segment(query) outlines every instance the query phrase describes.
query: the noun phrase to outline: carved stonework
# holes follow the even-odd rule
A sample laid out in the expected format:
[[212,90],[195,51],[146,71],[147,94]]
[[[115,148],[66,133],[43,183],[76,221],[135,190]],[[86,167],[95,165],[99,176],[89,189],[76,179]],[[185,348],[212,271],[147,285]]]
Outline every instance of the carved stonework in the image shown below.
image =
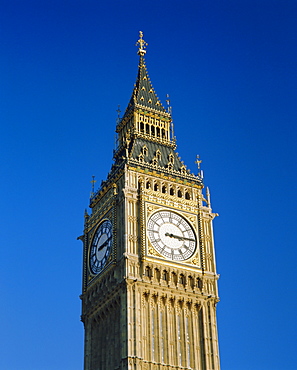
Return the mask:
[[147,217],[148,219],[150,215],[155,211],[159,209],[159,207],[154,205],[151,205],[147,207]]
[[136,235],[134,235],[130,234],[128,237],[129,241],[133,242],[137,242],[137,238],[138,239]]
[[[184,369],[219,370],[215,306],[218,300],[212,221],[216,214],[211,212],[209,191],[204,191],[200,168],[200,159],[198,165],[199,175],[191,174],[177,152],[170,110],[163,107],[152,86],[145,62],[146,44],[141,33],[138,41],[139,69],[132,96],[122,118],[118,117],[116,130],[118,144],[114,154],[114,162],[109,173],[98,191],[93,193],[90,202],[91,212],[85,214],[84,220],[85,224],[84,235],[79,239],[83,241],[83,270],[82,319],[85,329],[85,349],[84,370],[179,370]],[[112,235],[106,229],[96,238],[96,233],[104,219],[110,220]],[[97,258],[98,272],[93,267]],[[109,247],[111,241],[110,254],[105,254]]]
[[196,266],[200,266],[198,265],[200,264],[198,259],[196,258],[192,259],[189,263],[190,263]]
[[213,257],[211,253],[206,253],[205,256],[205,258],[209,260],[210,261],[212,261]]
[[129,215],[128,217],[128,221],[133,223],[137,222],[137,217]]

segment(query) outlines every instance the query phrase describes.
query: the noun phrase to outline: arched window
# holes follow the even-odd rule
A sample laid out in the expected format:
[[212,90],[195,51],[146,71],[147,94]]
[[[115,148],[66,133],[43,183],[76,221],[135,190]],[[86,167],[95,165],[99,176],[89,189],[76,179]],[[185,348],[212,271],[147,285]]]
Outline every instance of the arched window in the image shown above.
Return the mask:
[[179,279],[179,284],[185,285],[185,278],[183,274],[180,274]]
[[156,157],[159,162],[161,159],[161,153],[159,149],[156,151]]
[[182,165],[180,170],[183,175],[187,174],[186,173],[186,169],[185,165]]
[[170,195],[174,195],[174,188],[172,186],[170,189]]
[[146,266],[144,275],[147,277],[151,277],[151,268],[148,266]]
[[156,268],[155,271],[155,278],[158,280],[156,281],[160,281],[160,270]]
[[176,286],[177,283],[177,276],[175,272],[172,272],[172,280]]
[[162,193],[166,193],[167,191],[167,189],[165,185],[163,185],[162,188]]
[[181,198],[182,197],[182,193],[180,189],[179,189],[177,193],[177,196]]
[[192,290],[194,287],[194,280],[192,276],[189,276],[188,279],[188,284],[191,288]]
[[144,162],[144,157],[142,153],[141,152],[138,158],[140,162]]
[[185,199],[190,200],[190,195],[187,190],[185,193]]

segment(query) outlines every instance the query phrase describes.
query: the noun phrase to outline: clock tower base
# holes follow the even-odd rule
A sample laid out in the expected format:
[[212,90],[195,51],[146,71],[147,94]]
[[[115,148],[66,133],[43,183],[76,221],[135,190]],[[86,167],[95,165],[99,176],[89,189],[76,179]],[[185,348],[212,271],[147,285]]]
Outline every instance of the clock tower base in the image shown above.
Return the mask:
[[[131,276],[120,284],[114,292],[106,294],[99,298],[95,309],[85,322],[85,370],[140,370],[199,369],[206,370],[219,369],[218,347],[216,321],[216,305],[217,301],[214,297],[203,294],[200,288],[194,285],[193,275],[186,274],[182,271],[165,269],[162,265],[151,264],[141,269],[145,271],[142,278]],[[183,272],[184,280],[177,281],[175,276],[180,276],[180,272]],[[93,296],[97,290],[94,285]]]

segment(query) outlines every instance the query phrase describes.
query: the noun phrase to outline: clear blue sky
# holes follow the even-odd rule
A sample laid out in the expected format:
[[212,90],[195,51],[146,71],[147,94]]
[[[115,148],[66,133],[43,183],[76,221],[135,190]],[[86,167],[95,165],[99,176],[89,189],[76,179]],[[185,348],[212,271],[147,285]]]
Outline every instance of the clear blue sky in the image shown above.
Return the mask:
[[83,326],[80,320],[82,245],[75,238],[82,234],[84,209],[88,207],[91,175],[95,175],[98,183],[105,178],[111,166],[117,105],[124,110],[129,100],[136,77],[138,60],[135,43],[141,29],[148,44],[146,60],[153,86],[164,104],[166,95],[170,94],[179,154],[187,165],[195,172],[195,156],[200,153],[206,183],[211,189],[213,211],[221,214],[214,222],[220,298],[217,311],[222,370],[296,370],[296,194],[297,2],[292,0],[133,1],[63,0],[0,0],[0,61],[1,251],[1,307],[0,368],[4,370],[81,370],[83,361]]

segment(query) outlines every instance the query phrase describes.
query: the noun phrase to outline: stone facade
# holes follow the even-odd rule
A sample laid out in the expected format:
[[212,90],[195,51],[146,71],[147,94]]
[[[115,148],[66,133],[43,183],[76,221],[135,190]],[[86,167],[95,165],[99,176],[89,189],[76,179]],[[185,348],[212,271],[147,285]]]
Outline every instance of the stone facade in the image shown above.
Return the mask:
[[[151,85],[144,61],[144,42],[141,34],[139,53],[140,58],[138,78],[128,107],[117,127],[119,141],[111,171],[99,190],[91,199],[91,214],[85,214],[83,273],[82,318],[85,329],[85,370],[164,370],[175,369],[220,370],[216,318],[216,306],[218,300],[217,279],[212,223],[215,216],[211,209],[209,192],[203,196],[204,185],[201,174],[195,175],[190,173],[177,154],[170,113],[163,108]],[[153,238],[148,234],[150,217],[160,218],[167,213],[169,218],[157,222],[159,229],[152,231]],[[104,225],[106,220],[112,224],[112,238]],[[91,266],[97,266],[96,274],[93,270]]]

